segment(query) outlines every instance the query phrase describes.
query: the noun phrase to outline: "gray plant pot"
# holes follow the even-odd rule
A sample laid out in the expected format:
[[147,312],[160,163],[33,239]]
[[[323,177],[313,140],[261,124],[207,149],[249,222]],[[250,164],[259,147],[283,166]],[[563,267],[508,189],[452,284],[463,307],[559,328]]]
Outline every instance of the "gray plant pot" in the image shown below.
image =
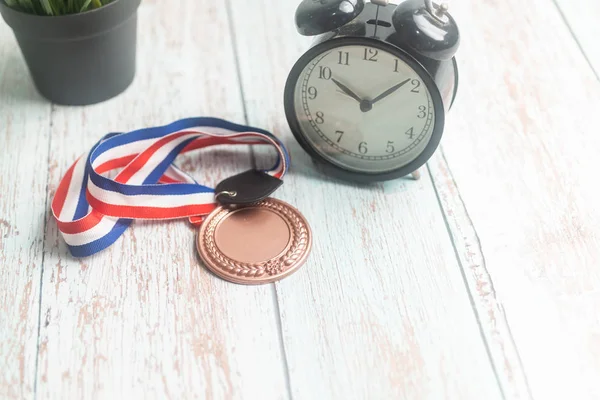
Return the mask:
[[84,13],[62,16],[42,16],[32,15],[11,9],[0,0],[0,14],[13,30],[38,91],[45,97],[55,103],[67,105],[85,105],[101,102],[113,97],[124,91],[132,82],[135,75],[136,51],[137,10],[141,0],[117,0],[101,8]]

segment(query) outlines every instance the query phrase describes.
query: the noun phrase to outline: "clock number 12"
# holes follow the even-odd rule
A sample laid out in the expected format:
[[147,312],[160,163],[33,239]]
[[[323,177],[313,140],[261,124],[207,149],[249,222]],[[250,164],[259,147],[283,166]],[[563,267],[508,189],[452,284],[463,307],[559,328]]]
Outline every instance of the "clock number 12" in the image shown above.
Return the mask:
[[364,56],[363,60],[377,62],[378,60],[377,61],[378,50],[370,48],[365,48],[364,51]]

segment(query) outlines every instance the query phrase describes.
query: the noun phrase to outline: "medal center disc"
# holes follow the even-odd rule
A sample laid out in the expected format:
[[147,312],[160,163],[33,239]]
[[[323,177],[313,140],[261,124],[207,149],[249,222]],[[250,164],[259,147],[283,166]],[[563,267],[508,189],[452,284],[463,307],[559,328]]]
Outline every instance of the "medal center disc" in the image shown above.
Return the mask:
[[278,214],[267,209],[250,207],[234,211],[221,221],[215,232],[215,242],[220,251],[226,256],[234,260],[249,263],[259,263],[268,261],[282,254],[288,246],[291,236],[289,224]]

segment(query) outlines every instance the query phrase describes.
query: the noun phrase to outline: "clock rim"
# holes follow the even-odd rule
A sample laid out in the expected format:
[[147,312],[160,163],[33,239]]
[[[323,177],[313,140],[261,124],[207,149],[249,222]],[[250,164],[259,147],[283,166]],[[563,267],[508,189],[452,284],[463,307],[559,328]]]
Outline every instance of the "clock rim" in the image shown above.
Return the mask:
[[[391,180],[409,175],[427,163],[439,146],[445,125],[445,110],[440,92],[433,78],[421,63],[406,51],[392,44],[377,39],[360,37],[342,37],[328,40],[320,43],[311,48],[299,58],[288,75],[284,91],[284,106],[287,122],[296,140],[306,152],[324,168],[326,174],[345,180],[366,183]],[[296,84],[307,64],[311,62],[318,55],[335,48],[350,45],[361,45],[370,46],[394,54],[410,66],[420,77],[429,91],[431,96],[435,114],[433,131],[431,137],[424,150],[413,161],[399,168],[385,172],[362,172],[345,168],[329,160],[317,151],[302,132],[295,109],[295,90]]]

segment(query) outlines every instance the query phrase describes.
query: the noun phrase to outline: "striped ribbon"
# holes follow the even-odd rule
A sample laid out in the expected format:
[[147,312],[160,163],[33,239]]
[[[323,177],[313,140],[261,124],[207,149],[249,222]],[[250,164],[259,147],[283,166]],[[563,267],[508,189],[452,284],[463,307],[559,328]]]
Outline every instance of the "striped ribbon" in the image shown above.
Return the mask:
[[[240,125],[214,118],[191,118],[178,121],[166,126],[137,130],[132,132],[106,135],[86,154],[80,157],[69,169],[61,181],[52,203],[52,210],[60,231],[72,255],[76,257],[86,257],[105,249],[115,242],[125,231],[135,219],[159,220],[184,218],[189,217],[192,224],[200,224],[203,218],[216,208],[214,189],[201,185],[173,164],[177,156],[190,151],[215,145],[251,145],[266,144],[274,146],[278,153],[278,160],[275,166],[266,172],[281,179],[289,167],[289,156],[283,144],[273,134],[261,129]],[[109,172],[121,169],[113,179],[106,176]]]

